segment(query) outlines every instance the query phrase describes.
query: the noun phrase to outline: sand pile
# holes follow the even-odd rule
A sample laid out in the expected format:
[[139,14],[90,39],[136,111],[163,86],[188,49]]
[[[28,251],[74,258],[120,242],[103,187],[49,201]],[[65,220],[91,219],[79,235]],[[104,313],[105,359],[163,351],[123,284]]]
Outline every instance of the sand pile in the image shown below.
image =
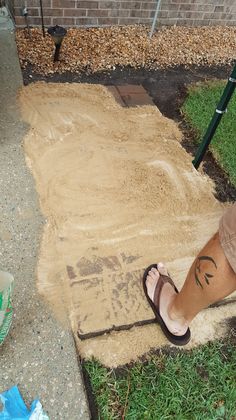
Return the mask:
[[[137,108],[121,108],[103,86],[72,84],[68,85],[37,83],[23,88],[20,95],[22,114],[31,127],[24,141],[27,161],[34,175],[42,211],[46,219],[37,269],[37,282],[39,291],[49,303],[60,320],[70,319],[75,335],[79,334],[78,345],[81,355],[87,357],[93,355],[108,365],[125,363],[153,348],[167,343],[156,325],[137,327],[125,332],[114,332],[95,338],[89,338],[102,332],[126,328],[133,324],[146,323],[153,319],[153,315],[145,300],[141,285],[142,272],[145,266],[160,260],[165,262],[180,287],[196,253],[217,228],[222,208],[212,195],[213,187],[209,179],[201,175],[193,168],[190,157],[180,145],[181,134],[176,124],[162,115],[154,105]],[[232,304],[220,309],[213,309],[203,312],[194,322],[191,346],[223,333],[218,322],[232,312]]]

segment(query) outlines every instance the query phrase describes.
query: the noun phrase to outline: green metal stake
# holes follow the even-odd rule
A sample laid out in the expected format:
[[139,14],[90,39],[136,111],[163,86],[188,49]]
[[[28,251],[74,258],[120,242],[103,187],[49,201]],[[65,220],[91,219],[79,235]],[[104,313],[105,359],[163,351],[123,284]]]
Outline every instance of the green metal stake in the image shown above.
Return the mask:
[[203,139],[196,153],[194,160],[192,162],[195,168],[197,169],[202,161],[204,156],[211,141],[214,135],[224,113],[227,112],[227,106],[233,94],[236,87],[236,63],[232,72],[221,98],[210,123]]

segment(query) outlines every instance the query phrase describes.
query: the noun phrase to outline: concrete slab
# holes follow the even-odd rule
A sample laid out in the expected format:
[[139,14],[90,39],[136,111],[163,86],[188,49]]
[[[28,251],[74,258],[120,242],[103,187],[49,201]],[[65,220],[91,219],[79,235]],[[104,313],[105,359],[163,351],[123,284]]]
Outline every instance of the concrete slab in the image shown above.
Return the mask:
[[44,222],[40,213],[32,177],[25,165],[25,160],[21,142],[28,129],[27,125],[22,122],[16,103],[17,90],[23,84],[14,39],[14,33],[8,30],[0,31],[0,79],[1,83],[0,96],[0,198],[0,269],[9,271],[15,276],[15,286],[14,301],[15,313],[11,331],[4,344],[0,349],[0,393],[17,383],[27,404],[34,398],[38,396],[51,419],[64,419],[76,420],[90,418],[88,408],[73,338],[68,326],[63,327],[53,318],[51,313],[39,296],[35,287],[35,270],[39,240]]

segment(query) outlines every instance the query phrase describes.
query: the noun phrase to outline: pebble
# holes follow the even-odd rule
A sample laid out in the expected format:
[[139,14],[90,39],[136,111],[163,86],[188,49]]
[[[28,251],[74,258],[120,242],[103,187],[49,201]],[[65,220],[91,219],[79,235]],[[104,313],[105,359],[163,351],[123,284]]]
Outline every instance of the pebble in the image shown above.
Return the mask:
[[70,28],[62,44],[59,62],[53,64],[54,45],[48,33],[44,39],[40,28],[31,28],[31,40],[26,29],[18,29],[16,33],[16,39],[21,66],[25,68],[29,63],[32,67],[32,71],[44,75],[56,73],[63,73],[67,71],[79,73],[84,71],[88,74],[95,73],[99,71],[115,70],[117,66],[122,67],[129,66],[135,69],[141,68],[152,69],[172,67],[182,65],[186,67],[193,65],[202,66],[211,66],[231,64],[235,55],[236,26],[216,26],[194,27],[171,26],[158,29],[150,40],[149,36],[150,28],[142,25],[115,26],[100,28]]

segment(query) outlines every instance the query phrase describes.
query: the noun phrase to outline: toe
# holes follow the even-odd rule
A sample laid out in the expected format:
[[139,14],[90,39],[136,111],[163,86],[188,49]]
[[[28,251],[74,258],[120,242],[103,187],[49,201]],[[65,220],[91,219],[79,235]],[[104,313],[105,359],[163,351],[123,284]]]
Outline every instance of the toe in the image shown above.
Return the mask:
[[152,268],[149,272],[149,274],[152,278],[152,279],[157,281],[159,279],[160,275],[160,274],[156,268]]
[[168,271],[167,269],[162,262],[161,262],[157,264],[158,270],[161,275],[169,276],[168,275]]
[[147,275],[146,279],[146,283],[147,287],[152,286],[153,286],[154,282],[154,279],[149,275]]
[[159,278],[160,277],[159,272],[157,268],[154,267],[150,270]]
[[155,290],[158,279],[158,278],[153,276],[155,275],[151,272],[151,275],[148,274],[146,278],[146,283],[147,291],[148,295],[152,301],[153,301]]

